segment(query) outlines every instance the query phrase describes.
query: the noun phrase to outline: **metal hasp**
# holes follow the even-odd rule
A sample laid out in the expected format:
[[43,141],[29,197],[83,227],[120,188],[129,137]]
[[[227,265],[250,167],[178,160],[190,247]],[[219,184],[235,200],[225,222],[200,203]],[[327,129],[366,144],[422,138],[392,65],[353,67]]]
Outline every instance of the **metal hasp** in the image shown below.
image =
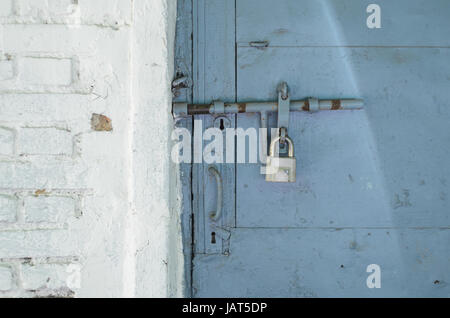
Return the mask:
[[[267,162],[267,167],[261,166],[261,173],[266,175],[266,180],[272,182],[296,182],[295,172],[296,160],[293,153],[293,141],[288,137],[289,117],[290,111],[294,111],[315,112],[324,110],[328,111],[337,110],[355,110],[362,109],[365,102],[361,99],[336,99],[320,100],[316,98],[307,98],[303,100],[294,101],[290,101],[289,91],[286,83],[282,82],[277,88],[278,94],[278,102],[260,102],[226,103],[217,100],[210,104],[191,104],[178,102],[173,104],[173,115],[175,118],[180,117],[205,114],[218,115],[246,113],[260,113],[261,123],[261,128],[267,128],[268,112],[278,112],[278,126],[276,130],[276,134],[271,136],[270,151],[269,158],[266,158],[266,152],[262,151],[263,157],[261,160],[263,164]],[[285,144],[288,140],[289,153],[292,153],[286,157],[280,157],[279,153],[285,153],[280,146]],[[260,149],[267,149],[262,137],[260,138]],[[275,145],[279,145],[277,148],[275,152]]]
[[[266,176],[266,181],[271,182],[290,182],[292,183],[296,181],[296,160],[294,156],[294,143],[288,136],[289,121],[290,115],[290,104],[289,89],[286,82],[282,82],[277,88],[278,96],[278,125],[275,134],[270,138],[272,138],[269,149],[269,156],[267,159],[267,163],[266,170],[262,169]],[[288,146],[288,157],[280,157],[279,155],[286,152],[286,142]],[[265,145],[260,144],[261,149],[264,149]]]
[[[287,83],[283,82],[279,85],[278,90],[278,129],[280,130],[284,129],[286,131],[284,131],[286,134],[289,126],[290,101]],[[284,137],[283,135],[281,142],[284,143]]]
[[277,88],[278,96],[278,124],[276,134],[271,138],[273,143],[274,139],[280,136],[280,139],[278,153],[286,153],[285,144],[286,138],[288,135],[289,122],[290,112],[290,103],[289,90],[288,86],[286,82],[282,82]]

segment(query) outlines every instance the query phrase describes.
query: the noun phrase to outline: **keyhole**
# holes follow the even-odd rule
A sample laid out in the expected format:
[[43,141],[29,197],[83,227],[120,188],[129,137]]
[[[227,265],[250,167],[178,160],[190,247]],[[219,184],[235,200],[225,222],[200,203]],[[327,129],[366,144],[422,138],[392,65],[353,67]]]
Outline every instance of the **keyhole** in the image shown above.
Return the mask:
[[220,119],[220,127],[219,125],[220,130],[222,130],[223,131],[225,127],[224,126],[224,120],[222,119]]
[[216,234],[217,233],[213,232],[211,234],[211,242],[212,244],[216,244]]

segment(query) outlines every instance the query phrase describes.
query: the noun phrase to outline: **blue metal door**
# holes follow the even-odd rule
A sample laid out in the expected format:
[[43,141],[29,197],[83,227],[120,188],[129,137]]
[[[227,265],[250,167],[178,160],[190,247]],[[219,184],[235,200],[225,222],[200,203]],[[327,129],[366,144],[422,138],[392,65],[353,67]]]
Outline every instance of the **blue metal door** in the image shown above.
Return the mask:
[[[289,134],[295,144],[297,163],[297,179],[295,183],[268,183],[260,172],[260,164],[214,164],[221,174],[223,183],[223,212],[221,221],[212,222],[208,216],[217,203],[217,180],[206,163],[193,165],[194,248],[192,286],[193,296],[202,297],[450,297],[450,291],[450,95],[450,2],[446,0],[376,0],[381,10],[381,28],[369,29],[367,6],[374,1],[345,0],[199,0],[193,2],[194,22],[194,102],[206,103],[219,99],[230,102],[277,101],[276,88],[281,81],[289,83],[292,100],[312,96],[325,99],[356,97],[366,100],[364,110],[308,113],[291,113]],[[260,127],[260,120],[257,114],[226,115],[230,127]],[[372,264],[378,265],[382,288],[369,288],[367,268]],[[199,115],[194,118],[203,120],[203,130],[214,125],[215,116]],[[269,127],[276,127],[276,113],[269,116]]]

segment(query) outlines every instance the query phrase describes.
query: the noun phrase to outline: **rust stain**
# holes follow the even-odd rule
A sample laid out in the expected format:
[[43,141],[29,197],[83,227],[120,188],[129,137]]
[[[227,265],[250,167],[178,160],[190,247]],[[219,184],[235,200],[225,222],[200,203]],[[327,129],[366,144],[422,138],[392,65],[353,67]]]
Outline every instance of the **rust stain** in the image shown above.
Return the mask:
[[37,196],[49,194],[46,190],[47,189],[39,189],[37,190],[36,190],[34,194],[36,195],[34,196]]
[[303,107],[302,108],[303,111],[309,111],[310,109],[310,107],[309,100],[305,100],[304,103]]
[[96,131],[111,131],[113,130],[112,126],[112,122],[111,119],[103,115],[99,114],[93,114],[91,118],[91,129],[92,129]]
[[244,103],[239,103],[238,106],[238,113],[245,113],[246,111],[246,104]]
[[204,114],[209,114],[210,106],[211,105],[198,105],[194,107],[192,106],[188,107],[188,113],[189,115]]
[[338,110],[342,108],[341,103],[341,101],[339,100],[332,100],[332,105],[331,110]]

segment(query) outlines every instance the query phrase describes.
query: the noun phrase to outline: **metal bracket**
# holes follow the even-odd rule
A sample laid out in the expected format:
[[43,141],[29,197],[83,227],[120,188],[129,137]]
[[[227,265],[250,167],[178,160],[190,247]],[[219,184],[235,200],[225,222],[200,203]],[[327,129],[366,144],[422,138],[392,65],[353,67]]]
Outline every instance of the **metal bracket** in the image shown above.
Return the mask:
[[287,133],[287,131],[289,126],[290,106],[290,100],[287,83],[283,81],[278,87],[278,129],[286,128],[285,129]]
[[213,104],[213,113],[216,114],[221,114],[225,113],[225,111],[224,102],[220,101],[214,101]]
[[309,107],[309,111],[311,112],[315,112],[319,111],[319,100],[316,98],[308,98]]
[[285,139],[288,134],[289,123],[290,113],[290,101],[289,90],[288,86],[286,82],[281,82],[277,89],[278,93],[278,123],[276,135],[271,138],[272,142],[276,138],[280,137],[280,148],[278,152],[283,154],[287,152],[285,145]]

